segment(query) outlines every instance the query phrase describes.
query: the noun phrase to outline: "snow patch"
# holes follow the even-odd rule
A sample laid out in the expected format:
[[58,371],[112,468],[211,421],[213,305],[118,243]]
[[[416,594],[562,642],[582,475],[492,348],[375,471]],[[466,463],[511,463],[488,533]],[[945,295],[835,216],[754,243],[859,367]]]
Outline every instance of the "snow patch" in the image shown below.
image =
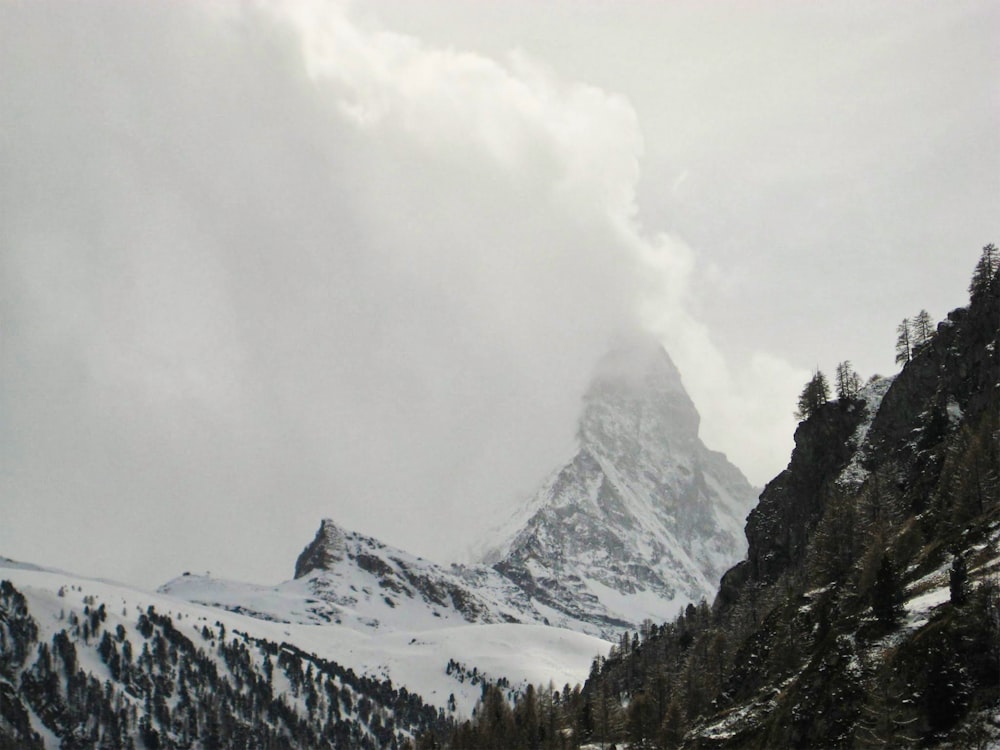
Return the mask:
[[854,452],[850,460],[836,480],[837,484],[844,488],[855,489],[865,481],[869,473],[863,465],[868,456],[867,435],[885,395],[895,380],[895,376],[881,377],[862,388],[859,394],[859,398],[864,401],[865,414],[852,437]]

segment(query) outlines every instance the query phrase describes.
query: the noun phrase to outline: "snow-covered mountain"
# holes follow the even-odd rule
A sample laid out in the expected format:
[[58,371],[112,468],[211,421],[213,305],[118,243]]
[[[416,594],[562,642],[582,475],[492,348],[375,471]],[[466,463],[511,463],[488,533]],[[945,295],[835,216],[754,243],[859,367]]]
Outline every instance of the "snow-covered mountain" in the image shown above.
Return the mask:
[[720,453],[707,449],[698,436],[700,417],[682,384],[679,372],[661,345],[650,338],[634,338],[613,350],[600,361],[586,395],[578,429],[577,455],[550,478],[531,501],[498,533],[501,541],[488,549],[483,560],[517,584],[540,610],[557,619],[563,617],[586,621],[609,633],[623,627],[636,628],[646,617],[658,622],[673,617],[685,604],[714,596],[721,574],[744,555],[743,519],[756,500],[756,493],[741,472]]
[[518,587],[489,567],[443,566],[361,534],[341,528],[332,519],[325,519],[295,563],[295,579],[273,586],[261,586],[187,574],[166,584],[159,591],[194,601],[266,619],[316,624],[331,623],[359,630],[416,630],[457,625],[507,623],[544,623],[544,619]]

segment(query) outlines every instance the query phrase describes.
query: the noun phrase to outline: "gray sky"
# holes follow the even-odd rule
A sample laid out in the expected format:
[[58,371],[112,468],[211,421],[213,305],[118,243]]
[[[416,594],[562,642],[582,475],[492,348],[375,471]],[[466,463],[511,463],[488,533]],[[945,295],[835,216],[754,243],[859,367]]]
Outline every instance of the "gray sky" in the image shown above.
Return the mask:
[[655,331],[671,352],[703,417],[702,436],[761,485],[788,462],[795,397],[812,369],[850,358],[864,375],[893,372],[894,325],[924,306],[937,318],[966,301],[965,288],[982,244],[1000,239],[1000,82],[994,68],[1000,15],[994,3],[474,3],[379,0],[361,5],[0,2],[0,554],[152,586],[188,568],[261,582],[282,580],[323,516],[441,561],[453,558],[569,455],[580,394],[592,366],[614,336],[639,326]]

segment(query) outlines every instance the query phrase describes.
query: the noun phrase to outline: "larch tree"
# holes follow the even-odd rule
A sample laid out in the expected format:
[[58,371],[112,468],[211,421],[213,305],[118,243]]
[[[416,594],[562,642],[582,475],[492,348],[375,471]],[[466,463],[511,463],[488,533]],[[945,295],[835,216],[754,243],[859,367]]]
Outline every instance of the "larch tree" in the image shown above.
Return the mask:
[[847,399],[855,398],[859,395],[861,388],[861,378],[853,368],[852,364],[848,359],[837,365],[835,380],[838,399],[846,400]]
[[1000,253],[994,244],[990,243],[983,248],[980,258],[974,270],[969,288],[970,296],[974,298],[985,291],[989,286],[1000,267]]
[[916,350],[922,347],[930,341],[933,337],[935,332],[933,320],[928,312],[923,308],[911,321],[910,330],[912,349]]
[[829,400],[830,391],[826,376],[818,370],[812,379],[805,385],[798,401],[798,406],[795,416],[800,420],[807,419]]
[[903,596],[902,582],[890,553],[885,553],[882,557],[881,562],[875,576],[874,585],[871,592],[873,614],[878,622],[885,627],[894,627],[902,617],[904,611],[902,602]]
[[967,601],[969,592],[968,573],[967,565],[961,552],[956,552],[953,557],[952,563],[949,574],[949,590],[951,603],[956,606],[961,606]]
[[912,339],[911,324],[909,319],[904,319],[897,327],[896,353],[895,358],[896,363],[900,363],[904,364],[909,362],[912,356]]

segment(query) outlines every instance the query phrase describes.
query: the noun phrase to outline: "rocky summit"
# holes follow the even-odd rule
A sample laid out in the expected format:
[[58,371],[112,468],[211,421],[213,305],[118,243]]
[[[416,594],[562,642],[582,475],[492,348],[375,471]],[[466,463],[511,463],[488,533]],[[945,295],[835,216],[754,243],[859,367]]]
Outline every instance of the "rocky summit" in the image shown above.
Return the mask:
[[488,551],[485,560],[523,589],[538,604],[570,618],[600,625],[606,632],[672,616],[688,603],[714,596],[721,574],[744,555],[743,522],[757,495],[742,473],[720,453],[707,449],[698,436],[700,417],[671,358],[657,341],[645,337],[628,340],[608,353],[598,365],[585,396],[578,428],[578,449],[571,460],[552,475],[527,506],[509,524],[501,542]]

